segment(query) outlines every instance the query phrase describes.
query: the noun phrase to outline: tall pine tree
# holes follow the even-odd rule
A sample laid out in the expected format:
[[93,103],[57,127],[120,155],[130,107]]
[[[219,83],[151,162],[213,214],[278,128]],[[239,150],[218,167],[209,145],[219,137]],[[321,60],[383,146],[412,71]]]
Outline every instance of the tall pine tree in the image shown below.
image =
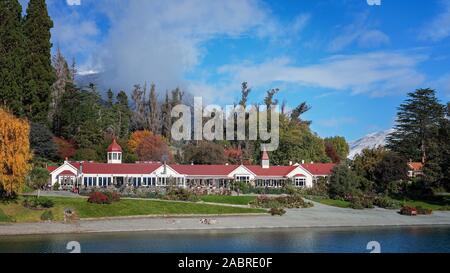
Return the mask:
[[45,0],[30,0],[28,4],[27,11],[23,26],[26,47],[27,51],[26,64],[27,69],[24,78],[24,101],[25,113],[27,117],[34,121],[46,122],[50,103],[50,88],[55,80],[55,75],[51,63],[51,49],[52,45],[50,41],[51,35],[50,30],[54,25],[48,14],[47,7]]
[[21,16],[22,8],[18,0],[2,0],[0,3],[0,107],[8,108],[17,116],[22,116],[23,112],[22,101],[22,76],[24,67],[23,63],[24,55],[24,45],[23,47],[24,38],[22,33]]
[[434,149],[438,148],[436,145],[439,127],[444,117],[444,106],[440,104],[435,95],[435,91],[431,89],[419,89],[414,92],[408,93],[408,98],[398,109],[395,128],[395,132],[388,136],[388,148],[398,153],[408,159],[425,163],[435,153]]

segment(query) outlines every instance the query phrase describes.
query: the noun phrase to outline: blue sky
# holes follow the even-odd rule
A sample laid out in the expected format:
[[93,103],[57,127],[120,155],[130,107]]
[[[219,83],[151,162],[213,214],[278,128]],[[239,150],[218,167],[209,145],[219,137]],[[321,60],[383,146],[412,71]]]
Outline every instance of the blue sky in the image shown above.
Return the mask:
[[[135,83],[154,82],[160,92],[179,86],[193,94],[202,96],[207,103],[228,104],[239,100],[241,81],[247,81],[252,89],[251,102],[261,101],[269,88],[279,88],[278,101],[286,100],[288,107],[293,107],[305,100],[313,107],[304,117],[313,121],[312,129],[322,136],[343,135],[349,140],[354,140],[368,133],[391,128],[395,119],[396,108],[405,98],[406,93],[421,87],[435,88],[441,101],[450,101],[450,0],[381,0],[381,6],[369,6],[365,0],[220,1],[76,0],[46,0],[55,25],[51,35],[54,48],[59,47],[68,59],[75,58],[80,73],[102,71],[102,81],[105,86],[129,91]],[[27,0],[20,0],[25,6]]]

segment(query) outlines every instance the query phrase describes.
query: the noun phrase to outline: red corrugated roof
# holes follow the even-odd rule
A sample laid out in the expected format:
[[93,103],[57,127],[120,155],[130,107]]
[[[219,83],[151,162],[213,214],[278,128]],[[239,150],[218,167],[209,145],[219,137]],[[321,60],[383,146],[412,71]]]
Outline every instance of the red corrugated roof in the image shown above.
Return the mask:
[[213,176],[226,176],[238,167],[240,165],[181,165],[173,164],[169,166],[179,173],[194,176],[202,176],[206,175]]
[[[83,162],[83,173],[88,174],[148,174],[154,171],[162,165],[161,163],[133,163],[111,164],[105,163]],[[170,164],[169,166],[177,172],[181,174],[192,176],[227,176],[240,165],[184,165]],[[276,177],[284,177],[295,169],[298,166],[272,166],[268,168],[263,168],[259,165],[243,165],[249,170],[257,176],[265,177],[269,176]],[[313,163],[309,164],[302,164],[301,166],[314,175],[330,175],[333,168],[336,164],[332,163]],[[69,163],[77,169],[81,168],[79,162],[71,162]],[[51,172],[58,168],[50,165],[47,169]]]
[[420,162],[409,162],[408,165],[411,170],[416,171],[421,171],[423,166],[424,165]]
[[[82,172],[85,174],[148,174],[152,172],[162,165],[161,163],[131,163],[113,164],[103,163],[83,162],[83,168]],[[75,168],[80,169],[80,162],[70,162]]]
[[121,147],[116,141],[116,139],[113,139],[113,141],[108,147],[107,152],[122,152],[122,148]]
[[64,170],[64,171],[59,174],[59,175],[68,176],[75,176],[75,175],[72,171],[68,170]]
[[50,172],[52,172],[58,168],[58,166],[47,166],[47,170]]
[[337,165],[334,163],[310,163],[308,164],[302,164],[300,165],[311,173],[311,174],[316,175],[329,175],[332,173],[332,169]]
[[290,173],[290,172],[296,168],[296,166],[271,166],[268,168],[262,168],[261,166],[257,165],[245,165],[250,171],[254,173],[258,176],[270,176],[283,177]]

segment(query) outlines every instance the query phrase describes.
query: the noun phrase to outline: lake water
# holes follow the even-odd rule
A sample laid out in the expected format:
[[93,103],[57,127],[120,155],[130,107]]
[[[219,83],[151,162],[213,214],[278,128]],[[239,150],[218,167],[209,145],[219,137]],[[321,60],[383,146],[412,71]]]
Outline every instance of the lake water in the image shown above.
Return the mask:
[[366,248],[368,241],[378,241],[382,252],[450,252],[450,227],[396,227],[394,228],[322,228],[267,230],[223,231],[194,231],[148,232],[93,234],[77,234],[26,236],[0,237],[0,252],[69,252],[66,248],[68,241],[76,241],[80,243],[81,252],[209,252],[217,253],[224,252],[295,252],[370,252]]

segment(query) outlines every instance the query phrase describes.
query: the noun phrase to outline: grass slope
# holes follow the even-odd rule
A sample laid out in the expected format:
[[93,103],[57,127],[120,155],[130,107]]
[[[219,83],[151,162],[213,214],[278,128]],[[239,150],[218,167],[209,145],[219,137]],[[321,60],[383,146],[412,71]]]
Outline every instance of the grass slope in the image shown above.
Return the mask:
[[248,205],[248,203],[256,199],[256,197],[254,196],[239,196],[219,195],[205,195],[200,197],[201,200],[205,202],[221,203],[230,204],[244,205]]
[[[51,210],[56,220],[63,220],[63,213],[65,208],[71,208],[75,210],[81,218],[113,217],[116,216],[156,215],[169,215],[192,214],[214,214],[249,213],[261,213],[266,211],[259,209],[232,207],[226,206],[203,204],[199,204],[187,202],[178,202],[151,200],[141,200],[123,199],[112,204],[94,204],[88,203],[86,199],[82,198],[54,197],[47,197],[54,201],[55,205]],[[0,203],[0,208],[6,216],[12,216],[18,222],[33,222],[40,221],[40,217],[44,210],[34,210],[28,209],[22,206],[22,198],[15,202],[11,202],[7,204]]]

